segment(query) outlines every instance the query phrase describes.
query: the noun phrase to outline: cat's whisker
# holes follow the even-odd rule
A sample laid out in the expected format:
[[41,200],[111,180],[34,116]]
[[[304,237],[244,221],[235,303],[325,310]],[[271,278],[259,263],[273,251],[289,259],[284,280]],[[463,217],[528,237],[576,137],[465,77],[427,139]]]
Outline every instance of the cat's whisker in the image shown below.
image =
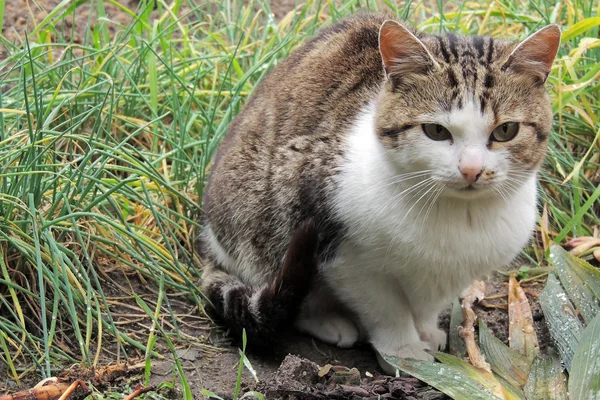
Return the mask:
[[501,197],[504,202],[507,203],[506,199],[504,197],[501,192],[497,187],[493,187],[492,190]]
[[407,176],[419,175],[433,172],[435,170],[431,169],[427,169],[429,170],[421,170],[408,172],[390,176],[390,177],[383,179],[385,180],[383,181],[392,179],[401,178]]
[[493,187],[493,190],[497,192],[501,197],[506,204],[510,203],[509,202],[509,201],[505,194],[503,190],[502,185],[497,186],[499,187]]
[[519,182],[513,182],[510,180],[506,180],[503,185],[503,189],[504,188],[508,198],[512,197],[515,194],[519,191],[520,187],[521,187]]
[[[405,214],[404,219],[403,217],[402,222],[404,222],[414,208],[429,192],[437,187],[437,185],[434,181],[433,184],[427,188],[425,189],[427,189],[414,203]],[[418,217],[423,208],[423,206],[422,206],[420,211],[415,218],[415,220],[419,218]],[[425,204],[427,203],[426,201]]]
[[434,183],[433,186],[434,191],[429,195],[424,203],[420,208],[419,212],[415,218],[415,222],[416,222],[425,208],[429,209],[429,208],[428,204],[433,200],[437,192],[439,187],[437,183]]
[[516,190],[515,191],[515,186],[512,184],[507,180],[506,179],[499,187],[501,188],[508,199],[513,195]]
[[391,203],[396,204],[400,202],[401,200],[412,192],[421,188],[426,185],[434,179],[429,177],[409,187],[398,193],[393,196],[370,215],[368,220],[357,229],[355,233],[354,233],[349,236],[354,236],[357,232],[363,231],[366,235],[370,230],[370,228],[377,218]]
[[523,180],[514,178],[509,176],[505,181],[507,183],[517,188],[517,189],[522,186],[524,182]]
[[[547,175],[548,173],[543,174],[538,172],[537,181],[540,182],[553,184],[558,186],[587,191],[593,192],[594,188],[581,186],[582,185],[576,185],[570,182],[563,183],[564,179],[560,179],[554,176]],[[531,177],[532,173],[531,171],[515,169],[508,169],[507,174],[509,178],[522,178],[527,179]]]
[[429,174],[430,174],[430,171],[418,171],[420,172],[405,174],[392,177],[395,178],[392,182],[387,182],[388,179],[382,180],[381,185],[375,186],[363,193],[372,193],[375,191],[381,190],[385,188],[390,186],[395,185],[415,179],[420,178]]
[[403,217],[399,219],[396,225],[396,229],[394,229],[394,234],[391,239],[387,249],[385,258],[387,261],[390,253],[396,243],[396,239],[400,231],[399,227],[406,221],[406,219],[410,214],[413,208],[418,204],[421,199],[429,193],[432,189],[436,187],[436,183],[431,179],[428,183],[433,183],[429,186],[421,186],[420,190],[412,195],[411,199],[419,195],[423,190],[424,192],[412,205],[409,210],[405,212]]
[[446,188],[442,185],[440,185],[438,189],[435,193],[431,202],[428,208],[424,217],[424,223],[427,222],[429,215],[436,203],[439,197],[444,190]]
[[563,183],[565,179],[561,179],[551,176],[541,176],[541,175],[537,177],[538,182],[550,184],[560,187],[565,188],[580,190],[587,192],[592,192],[596,189],[592,185],[588,186],[585,186],[574,184],[570,181]]
[[361,193],[361,195],[366,195],[371,194],[374,192],[379,191],[394,185],[398,185],[405,182],[409,182],[411,180],[421,178],[425,176],[429,175],[432,170],[425,170],[421,171],[418,171],[397,175],[383,179],[376,185],[371,187],[367,190]]

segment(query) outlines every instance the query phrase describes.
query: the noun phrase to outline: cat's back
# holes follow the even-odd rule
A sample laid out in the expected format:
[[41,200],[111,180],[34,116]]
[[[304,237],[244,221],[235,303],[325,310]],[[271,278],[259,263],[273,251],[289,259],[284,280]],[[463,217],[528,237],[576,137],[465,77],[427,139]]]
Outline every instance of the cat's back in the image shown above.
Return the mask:
[[383,77],[383,70],[378,48],[378,30],[385,18],[381,15],[365,14],[344,19],[323,30],[301,46],[274,68],[256,88],[248,102],[232,123],[216,157],[214,170],[222,157],[242,148],[248,148],[259,153],[270,153],[281,148],[266,147],[254,149],[251,145],[286,144],[300,136],[322,137],[335,135],[337,124],[352,121],[363,105],[371,99]]
[[316,218],[322,239],[321,249],[333,248],[342,228],[333,220],[329,204],[334,186],[333,177],[337,172],[343,156],[344,136],[357,115],[376,94],[383,77],[383,71],[378,48],[378,32],[384,17],[380,15],[362,15],[343,20],[322,31],[294,52],[273,70],[255,90],[249,101],[232,123],[213,164],[204,202],[206,221],[214,238],[234,259],[249,258],[251,263],[274,265],[281,258],[292,231],[302,219]]

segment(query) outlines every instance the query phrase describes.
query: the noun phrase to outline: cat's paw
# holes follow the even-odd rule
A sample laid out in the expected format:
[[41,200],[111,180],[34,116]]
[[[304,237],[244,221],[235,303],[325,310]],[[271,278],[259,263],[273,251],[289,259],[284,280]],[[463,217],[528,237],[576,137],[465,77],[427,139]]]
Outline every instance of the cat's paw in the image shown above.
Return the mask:
[[[422,341],[415,342],[403,345],[391,354],[389,353],[383,353],[404,359],[411,359],[427,361],[433,361],[434,358],[428,351],[432,350],[428,342]],[[377,358],[381,368],[382,368],[386,374],[395,375],[396,371],[396,368],[385,360],[380,352],[377,350]]]
[[296,323],[297,328],[301,331],[311,334],[324,342],[330,344],[343,348],[348,348],[353,346],[358,340],[359,336],[359,332],[355,324],[346,317],[336,314],[327,314],[306,318],[300,318]]
[[395,355],[400,358],[407,358],[411,359],[429,361],[433,361],[434,357],[429,353],[427,352],[431,350],[431,347],[429,343],[424,341],[418,341],[420,342],[411,343],[404,345],[397,351]]
[[447,339],[447,335],[444,331],[437,328],[435,328],[425,331],[419,330],[419,335],[422,341],[429,343],[430,347],[435,350],[442,350],[446,348]]

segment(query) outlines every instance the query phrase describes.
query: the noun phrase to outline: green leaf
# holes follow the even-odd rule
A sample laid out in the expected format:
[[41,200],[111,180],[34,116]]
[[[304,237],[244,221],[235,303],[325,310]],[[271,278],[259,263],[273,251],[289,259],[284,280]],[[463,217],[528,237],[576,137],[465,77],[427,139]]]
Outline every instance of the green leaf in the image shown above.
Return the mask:
[[517,389],[516,387],[512,385],[504,379],[502,377],[495,375],[495,377],[502,386],[504,388],[505,392],[504,392],[507,399],[517,398],[521,400],[526,400],[526,398],[522,390],[521,389]]
[[265,400],[265,399],[264,395],[258,392],[252,391],[250,391],[245,393],[239,398],[242,399],[248,398],[252,399]]
[[571,26],[561,34],[561,41],[565,42],[581,35],[588,30],[592,29],[596,26],[600,25],[600,17],[594,17],[590,18],[587,18]]
[[541,355],[535,358],[532,364],[529,376],[524,388],[525,397],[529,400],[545,400],[549,399],[558,400],[567,400],[566,378],[562,371],[562,366],[559,358],[557,354],[553,352],[548,355]]
[[203,388],[200,392],[200,394],[209,398],[210,399],[224,400],[223,398],[212,392],[208,390],[204,389]]
[[455,368],[470,378],[478,382],[487,388],[496,396],[507,400],[516,399],[524,399],[524,396],[512,387],[502,384],[493,374],[486,370],[477,368],[465,361],[452,355],[443,353],[438,353],[434,356],[443,364],[450,367]]
[[525,356],[521,355],[518,351],[510,348],[492,334],[485,324],[480,319],[479,326],[479,335],[480,345],[483,352],[494,373],[506,380],[510,384],[515,387],[522,387],[526,382],[530,367],[530,363]]
[[463,357],[466,353],[466,347],[464,341],[460,336],[459,331],[459,327],[462,323],[464,319],[461,306],[458,298],[454,298],[453,307],[451,312],[449,332],[449,352],[454,355],[459,357]]
[[551,247],[550,258],[551,262],[555,265],[559,279],[569,298],[575,305],[587,324],[600,312],[600,271],[598,271],[587,262],[567,252],[560,245],[554,245]]
[[572,359],[578,344],[583,328],[570,301],[558,282],[558,280],[554,274],[550,274],[545,287],[540,297],[540,303],[551,335],[558,349],[562,359],[568,371],[570,371]]
[[600,400],[600,315],[597,315],[584,331],[572,361],[569,383],[570,400]]
[[500,398],[492,394],[491,390],[487,388],[476,380],[469,377],[456,368],[437,363],[416,360],[402,359],[386,355],[382,357],[389,363],[405,373],[415,377],[432,386],[456,400],[497,400]]

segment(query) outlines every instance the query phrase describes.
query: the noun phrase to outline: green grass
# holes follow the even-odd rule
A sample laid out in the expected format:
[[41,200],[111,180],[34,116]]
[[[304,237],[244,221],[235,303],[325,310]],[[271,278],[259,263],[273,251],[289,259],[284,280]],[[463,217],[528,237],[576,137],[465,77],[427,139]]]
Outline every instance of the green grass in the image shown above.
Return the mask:
[[[132,356],[154,357],[158,340],[169,348],[184,340],[204,347],[204,340],[181,333],[181,315],[171,304],[172,295],[184,296],[187,303],[197,305],[196,315],[202,316],[203,296],[198,287],[201,266],[193,245],[201,229],[200,218],[203,187],[211,159],[228,126],[262,77],[306,38],[333,21],[361,10],[385,10],[430,32],[452,31],[467,34],[490,34],[510,38],[522,38],[547,23],[563,24],[563,44],[548,83],[556,116],[549,154],[542,176],[541,189],[549,220],[541,219],[540,237],[561,240],[574,236],[590,235],[600,223],[599,87],[600,53],[598,2],[576,1],[550,4],[541,0],[466,2],[408,2],[397,7],[394,2],[347,0],[332,2],[312,1],[277,22],[273,17],[268,2],[255,0],[244,6],[240,0],[216,2],[210,10],[205,1],[181,0],[155,2],[141,1],[137,10],[123,9],[135,19],[112,38],[102,1],[88,1],[92,9],[85,36],[76,42],[68,39],[74,33],[67,23],[85,1],[64,1],[22,40],[12,43],[0,36],[9,56],[0,63],[0,283],[0,359],[15,382],[27,375],[52,376],[71,362],[92,366]],[[147,329],[140,337],[119,322],[115,312],[115,291],[128,294],[130,303],[139,306]],[[545,264],[547,240],[542,240],[528,252],[532,263]],[[117,277],[128,277],[147,286],[143,291],[135,284]],[[147,338],[153,325],[162,335]]]

